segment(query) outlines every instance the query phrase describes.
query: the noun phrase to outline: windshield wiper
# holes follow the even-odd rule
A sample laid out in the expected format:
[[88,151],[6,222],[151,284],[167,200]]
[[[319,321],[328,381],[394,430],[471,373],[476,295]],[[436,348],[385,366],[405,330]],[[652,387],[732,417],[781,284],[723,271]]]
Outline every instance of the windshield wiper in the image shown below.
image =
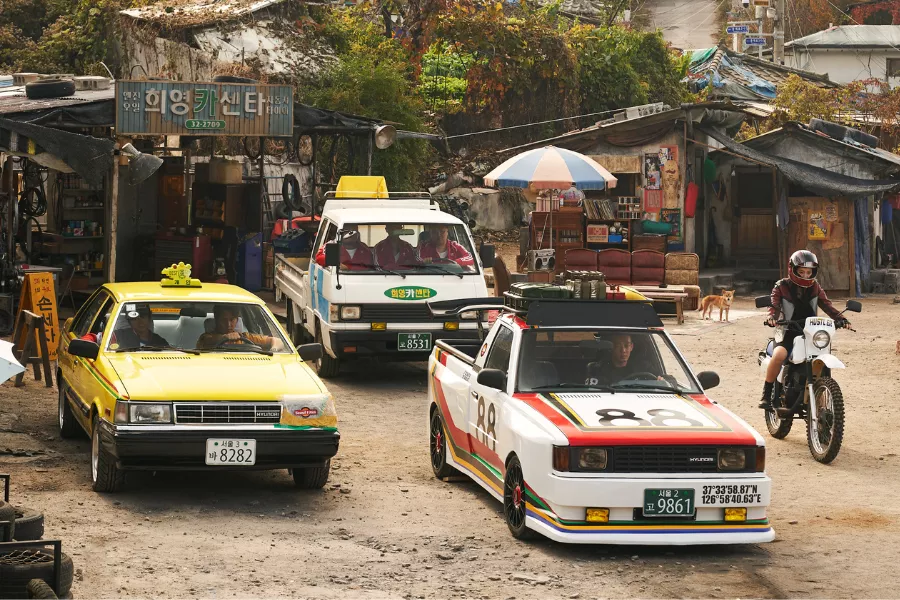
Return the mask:
[[269,356],[273,356],[274,352],[262,348],[257,346],[234,344],[236,345],[224,345],[220,347],[204,349],[200,351],[205,353],[222,351],[227,352],[252,352]]
[[359,266],[362,266],[368,268],[373,268],[381,272],[385,272],[400,276],[401,278],[405,279],[406,275],[402,273],[386,268],[376,264],[370,263],[366,264],[362,263],[355,263]]
[[404,267],[427,268],[432,268],[437,269],[445,274],[458,276],[461,280],[464,276],[462,272],[455,272],[445,268],[439,265],[431,263],[422,263],[420,264],[409,264],[399,265]]
[[190,349],[179,347],[168,345],[170,346],[164,346],[146,345],[141,347],[121,349],[114,351],[117,352],[128,352],[151,351],[165,351],[172,350],[199,356],[200,351],[194,349]]
[[599,385],[594,385],[569,382],[564,382],[562,383],[552,384],[532,387],[531,390],[539,390],[553,388],[573,388],[586,389],[592,391],[608,392],[609,393],[616,394],[616,390],[613,386]]
[[645,391],[656,391],[670,393],[679,393],[681,390],[671,386],[665,386],[653,384],[648,385],[637,382],[632,383],[619,383],[612,386],[618,389],[628,389],[630,388]]

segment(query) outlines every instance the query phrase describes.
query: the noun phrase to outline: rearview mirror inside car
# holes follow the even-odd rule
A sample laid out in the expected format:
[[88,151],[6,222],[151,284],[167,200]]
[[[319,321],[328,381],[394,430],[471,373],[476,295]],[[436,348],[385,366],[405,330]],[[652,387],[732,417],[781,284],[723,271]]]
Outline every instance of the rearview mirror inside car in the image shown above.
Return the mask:
[[195,306],[183,307],[179,312],[179,315],[183,317],[206,318],[209,314],[207,309]]
[[704,390],[707,390],[715,387],[719,385],[720,381],[718,374],[712,371],[705,371],[697,374],[697,378]]
[[477,376],[477,382],[483,386],[498,390],[505,390],[507,377],[505,373],[498,369],[482,369]]
[[305,344],[298,347],[298,354],[304,362],[308,362],[318,360],[323,357],[324,351],[322,344],[318,343],[308,343],[310,344]]
[[75,339],[70,342],[68,348],[68,353],[72,355],[93,360],[97,358],[99,351],[99,347],[96,343],[85,340]]
[[757,308],[764,308],[771,307],[771,297],[767,295],[765,296],[760,296],[755,298],[755,304]]
[[325,267],[337,267],[340,263],[340,246],[334,242],[325,244]]
[[852,312],[860,313],[862,309],[861,303],[855,300],[848,300],[846,304],[846,309]]

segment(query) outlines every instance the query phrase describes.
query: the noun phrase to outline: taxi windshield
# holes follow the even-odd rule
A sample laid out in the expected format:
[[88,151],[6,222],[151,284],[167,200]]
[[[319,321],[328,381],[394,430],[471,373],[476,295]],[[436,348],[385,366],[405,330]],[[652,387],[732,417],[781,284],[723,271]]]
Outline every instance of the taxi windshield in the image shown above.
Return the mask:
[[476,263],[468,234],[464,226],[457,224],[385,223],[367,223],[363,224],[345,224],[336,239],[327,241],[339,241],[341,248],[341,272],[380,274],[393,271],[408,275],[461,275],[478,273]]
[[660,332],[621,330],[533,330],[524,332],[518,368],[518,391],[523,392],[548,392],[558,390],[572,390],[618,392],[632,391],[664,393],[668,392],[687,393],[699,393],[689,369],[664,335]]
[[210,352],[254,352],[268,354],[290,352],[290,347],[270,317],[259,305],[239,303],[187,302],[125,302],[119,306],[107,344],[107,350],[111,352],[148,352],[164,350],[178,350],[195,354]]

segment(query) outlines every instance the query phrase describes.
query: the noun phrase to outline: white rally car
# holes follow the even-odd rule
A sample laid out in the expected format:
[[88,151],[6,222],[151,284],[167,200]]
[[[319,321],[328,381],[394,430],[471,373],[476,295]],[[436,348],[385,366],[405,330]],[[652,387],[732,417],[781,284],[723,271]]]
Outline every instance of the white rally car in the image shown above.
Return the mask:
[[[710,371],[695,375],[664,330],[649,301],[537,300],[518,310],[506,307],[481,344],[439,340],[429,361],[428,412],[431,463],[436,476],[444,479],[460,471],[503,502],[505,519],[512,534],[519,539],[537,532],[560,542],[630,544],[720,544],[769,542],[776,535],[766,516],[772,482],[765,472],[765,441],[748,424],[706,395],[704,389],[718,385],[718,376]],[[489,308],[484,299],[451,308],[430,305],[435,313]]]

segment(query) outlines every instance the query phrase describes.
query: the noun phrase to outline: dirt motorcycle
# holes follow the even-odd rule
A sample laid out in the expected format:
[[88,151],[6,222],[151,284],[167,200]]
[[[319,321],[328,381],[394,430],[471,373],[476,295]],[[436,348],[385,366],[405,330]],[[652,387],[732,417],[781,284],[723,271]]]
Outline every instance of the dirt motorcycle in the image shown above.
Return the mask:
[[[810,317],[804,320],[776,321],[776,326],[784,326],[786,339],[793,339],[791,349],[773,386],[771,408],[766,410],[765,419],[769,433],[776,439],[784,439],[789,433],[795,418],[806,420],[809,450],[816,461],[826,464],[832,462],[838,454],[842,443],[844,424],[844,407],[841,389],[832,376],[832,370],[846,368],[831,352],[835,330],[843,324],[827,317]],[[770,337],[765,350],[759,352],[758,362],[764,374],[775,350],[775,339]],[[756,298],[757,309],[771,307],[771,299],[768,295]],[[849,300],[844,311],[861,312],[862,306],[858,301]]]

